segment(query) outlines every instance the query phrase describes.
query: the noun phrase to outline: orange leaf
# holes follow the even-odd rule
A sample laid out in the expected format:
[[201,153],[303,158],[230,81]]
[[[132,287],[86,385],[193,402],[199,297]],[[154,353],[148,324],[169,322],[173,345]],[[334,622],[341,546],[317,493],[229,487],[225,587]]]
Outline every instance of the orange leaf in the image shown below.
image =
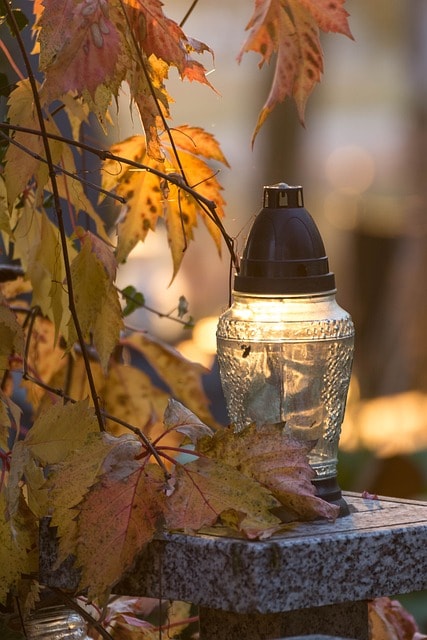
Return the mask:
[[347,20],[348,14],[343,7],[345,0],[336,0],[335,2],[311,0],[256,0],[254,13],[247,27],[251,31],[238,56],[239,61],[245,52],[252,50],[261,55],[260,66],[270,61],[272,54],[277,52],[277,59],[274,77],[269,95],[259,115],[252,140],[254,140],[260,128],[275,106],[289,96],[294,97],[301,122],[303,123],[306,102],[315,85],[320,81],[323,70],[323,54],[319,39],[319,28],[325,31],[334,31],[352,37]]
[[338,514],[338,508],[317,497],[311,481],[315,475],[306,458],[314,443],[299,441],[284,433],[282,427],[275,425],[266,425],[259,429],[253,424],[236,434],[230,429],[217,430],[213,438],[202,438],[195,449],[203,454],[225,462],[239,469],[243,474],[255,479],[270,490],[285,508],[288,520],[310,520],[320,517],[335,519]]
[[347,20],[349,13],[345,10],[343,6],[346,0],[336,0],[331,2],[331,0],[299,0],[300,4],[306,8],[313,16],[322,30],[326,32],[335,32],[343,34],[353,39]]
[[182,77],[186,77],[191,80],[195,79],[200,82],[211,86],[207,79],[202,65],[193,60],[190,56],[191,52],[203,53],[207,51],[212,53],[209,47],[203,43],[193,39],[188,38],[176,22],[165,16],[162,9],[163,3],[159,0],[126,0],[126,4],[134,11],[133,22],[135,26],[134,33],[141,47],[148,58],[153,54],[167,63],[176,67]]
[[158,465],[150,464],[144,465],[133,460],[122,463],[121,473],[105,475],[102,479],[91,491],[82,503],[78,521],[79,541],[77,548],[77,563],[82,569],[80,588],[89,588],[89,599],[96,598],[102,601],[108,592],[132,564],[136,556],[152,538],[164,509],[165,495],[165,481],[163,473]]
[[417,624],[414,619],[403,607],[398,601],[385,597],[381,597],[375,599],[369,603],[369,610],[370,636],[372,640],[411,640],[417,636],[420,640],[427,636],[417,635],[418,630]]
[[194,531],[220,522],[221,514],[225,515],[227,524],[231,525],[230,515],[234,514],[233,522],[234,526],[251,538],[260,536],[278,527],[281,522],[270,511],[279,504],[270,492],[253,479],[244,476],[233,467],[220,461],[207,458],[201,458],[177,467],[175,479],[176,483],[175,492],[167,499],[165,516],[166,526],[171,529],[181,529],[185,531]]
[[[113,189],[128,201],[118,224],[118,237],[117,256],[118,262],[124,261],[137,242],[144,240],[149,230],[154,230],[159,217],[163,217],[167,223],[168,236],[173,262],[173,278],[177,273],[189,242],[193,239],[193,229],[197,226],[198,218],[202,219],[215,243],[219,253],[221,248],[221,233],[218,225],[206,212],[193,196],[174,184],[168,183],[151,173],[130,168],[113,160],[107,160],[103,165],[103,189]],[[181,168],[188,183],[204,198],[214,203],[216,216],[219,221],[224,217],[224,201],[221,194],[222,188],[212,168],[205,160],[212,160],[228,166],[227,161],[214,137],[200,128],[184,125],[174,129],[171,133],[175,144],[179,151],[179,166],[165,133],[162,138],[162,146],[167,155],[164,162],[157,162],[149,157],[144,136],[134,136],[111,147],[111,152],[116,156],[125,157],[164,173],[181,175]]]
[[40,52],[40,69],[46,73],[46,80],[43,90],[44,100],[50,101],[70,91],[81,93],[86,89],[93,98],[98,87],[103,84],[111,84],[117,90],[124,75],[125,67],[123,63],[119,66],[123,37],[118,27],[110,17],[110,12],[115,3],[107,3],[103,0],[96,0],[90,3],[77,3],[72,0],[43,0],[44,9],[38,21]]

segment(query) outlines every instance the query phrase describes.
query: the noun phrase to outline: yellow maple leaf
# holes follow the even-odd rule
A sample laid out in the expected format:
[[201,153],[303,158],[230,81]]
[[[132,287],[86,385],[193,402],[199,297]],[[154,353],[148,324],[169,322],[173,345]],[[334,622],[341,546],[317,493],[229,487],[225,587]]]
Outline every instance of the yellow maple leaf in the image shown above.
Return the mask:
[[66,404],[58,403],[52,406],[38,417],[28,432],[24,441],[25,447],[30,449],[32,456],[44,466],[59,463],[68,455],[70,450],[82,447],[88,435],[99,430],[98,423],[93,411],[89,406],[87,400]]
[[40,518],[46,515],[47,494],[44,488],[45,480],[43,469],[39,463],[32,455],[31,451],[22,440],[18,440],[13,446],[11,459],[10,472],[6,490],[8,505],[8,515],[13,518],[19,506],[19,502],[22,496],[24,482],[25,498],[29,508],[36,518]]
[[6,370],[10,368],[9,358],[13,353],[17,354],[19,358],[22,358],[24,347],[24,334],[15,314],[9,307],[4,297],[0,293],[0,370]]
[[18,588],[20,580],[23,574],[28,575],[38,570],[38,555],[37,551],[38,529],[36,520],[29,510],[22,496],[19,502],[19,506],[12,520],[4,518],[7,506],[4,492],[0,491],[0,538],[2,542],[0,546],[0,603],[6,606],[8,594]]
[[[59,195],[75,208],[76,213],[82,212],[90,218],[94,222],[96,229],[96,234],[101,237],[104,241],[109,242],[109,237],[105,229],[105,223],[94,208],[90,200],[86,195],[82,184],[79,180],[71,178],[69,175],[63,174],[56,178]],[[58,162],[69,174],[78,174],[72,151],[70,146],[64,146]]]
[[[66,368],[67,361],[64,357],[64,350],[55,339],[55,328],[52,322],[43,316],[39,316],[35,319],[32,329],[31,338],[27,355],[27,368],[33,377],[37,378],[46,384],[50,384],[55,388],[59,388],[64,385],[59,384],[55,385],[57,379],[58,373]],[[33,406],[35,410],[38,408],[41,400],[46,393],[44,389],[29,380],[22,380],[21,385],[26,389],[27,399]],[[50,406],[52,395],[48,394]]]
[[280,504],[267,489],[250,477],[242,475],[238,470],[225,462],[204,457],[178,466],[176,470],[175,483],[175,490],[167,500],[165,517],[166,525],[169,529],[179,529],[189,532],[219,523],[223,515],[228,525],[232,523],[249,537],[257,537],[266,531],[272,531],[280,525],[280,520],[270,512]]
[[11,429],[18,435],[19,434],[20,420],[22,409],[17,405],[5,394],[3,390],[0,390],[0,448],[7,452],[9,448],[9,440]]
[[0,176],[0,231],[3,232],[6,237],[12,236],[12,232],[9,213],[8,201],[7,190],[5,182],[3,176]]
[[[169,395],[165,391],[154,386],[148,375],[139,369],[129,365],[113,362],[110,367],[103,386],[98,389],[101,398],[106,411],[120,420],[149,432],[152,438],[154,434],[154,430],[158,431],[162,421],[162,416],[167,405]],[[113,421],[109,421],[108,427],[113,433],[120,432],[120,427]]]
[[203,388],[202,376],[209,371],[201,365],[187,360],[174,348],[147,334],[133,333],[125,338],[122,342],[141,353],[155,370],[163,381],[169,386],[171,393],[203,421],[210,425],[215,425],[215,421],[208,408],[209,402]]
[[[26,199],[23,207],[19,208],[19,215],[14,234],[14,257],[20,260],[27,277],[32,283],[32,306],[39,306],[43,314],[53,321],[55,328],[55,342],[59,333],[66,334],[66,328],[69,317],[67,290],[64,286],[65,273],[59,232],[57,228],[49,219],[45,212],[34,208],[30,199]],[[69,253],[71,259],[75,252],[69,242]]]
[[[123,326],[120,302],[114,282],[116,268],[114,255],[107,245],[87,231],[81,240],[82,244],[81,249],[71,264],[71,270],[75,305],[84,339],[89,339],[91,334],[101,362],[103,369],[107,369],[109,359],[114,348],[118,343],[120,332]],[[69,332],[69,347],[77,340],[77,332],[71,319],[68,326]]]
[[280,425],[266,425],[259,429],[254,425],[250,425],[240,432],[234,433],[232,429],[219,429],[212,438],[204,437],[197,442],[196,450],[217,460],[224,461],[240,470],[243,475],[253,478],[271,491],[284,507],[281,513],[286,513],[286,520],[312,520],[319,517],[334,520],[338,514],[338,507],[323,500],[316,496],[312,481],[314,473],[308,462],[308,454],[315,443],[297,440],[285,433]]
[[117,258],[119,262],[124,261],[137,242],[145,239],[149,230],[154,230],[159,217],[164,217],[168,230],[168,238],[171,250],[173,263],[173,278],[178,271],[188,244],[193,238],[193,230],[197,225],[199,217],[203,220],[219,251],[221,247],[221,232],[217,221],[224,217],[224,201],[221,194],[222,188],[207,160],[212,160],[228,166],[227,161],[214,137],[200,128],[184,125],[171,131],[175,146],[179,151],[179,164],[165,134],[161,138],[163,150],[166,154],[165,161],[160,163],[149,157],[144,136],[134,136],[111,147],[110,152],[116,156],[140,163],[159,172],[173,174],[178,180],[182,169],[189,186],[194,188],[198,194],[215,205],[215,219],[197,199],[176,184],[169,183],[148,171],[139,171],[113,159],[106,160],[103,164],[103,189],[114,190],[127,201],[118,224]]
[[[41,136],[15,131],[12,136],[14,141],[21,145],[24,149],[13,144],[9,145],[5,157],[6,165],[4,174],[8,197],[9,209],[11,211],[16,199],[24,190],[33,176],[36,180],[39,196],[42,197],[42,190],[49,178],[49,169],[46,164],[24,150],[28,149],[31,153],[45,158],[44,145]],[[18,81],[16,88],[11,92],[8,103],[9,108],[8,115],[11,124],[39,131],[40,125],[34,103],[34,99],[29,79]],[[59,140],[48,140],[53,162],[58,162],[63,146]],[[46,120],[45,125],[47,132],[59,135],[59,131],[52,120]]]

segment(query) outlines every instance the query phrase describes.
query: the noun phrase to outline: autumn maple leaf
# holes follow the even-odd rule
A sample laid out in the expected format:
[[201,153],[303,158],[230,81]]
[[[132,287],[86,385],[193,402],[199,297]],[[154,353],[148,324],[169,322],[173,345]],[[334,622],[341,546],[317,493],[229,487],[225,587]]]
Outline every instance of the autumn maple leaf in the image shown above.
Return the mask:
[[126,467],[122,464],[120,473],[105,474],[99,483],[91,491],[81,505],[78,521],[79,538],[76,550],[77,565],[82,567],[80,588],[89,588],[89,598],[96,597],[104,602],[109,589],[116,583],[133,562],[137,553],[151,540],[158,526],[160,517],[164,509],[165,493],[165,481],[163,473],[159,466],[152,464],[139,464],[129,460]]
[[[210,425],[214,425],[215,421],[208,407],[209,401],[204,390],[202,377],[209,371],[199,363],[189,361],[173,347],[152,336],[142,333],[134,333],[121,340],[121,344],[139,352],[156,372],[163,382],[167,384],[172,395],[177,398],[195,414],[194,419],[196,423],[201,420]],[[171,419],[167,423],[168,428],[172,428]],[[175,414],[176,426],[179,422]]]
[[[221,233],[218,225],[207,213],[197,200],[178,186],[167,182],[147,171],[138,171],[109,158],[103,165],[103,189],[108,190],[114,189],[118,194],[126,199],[126,208],[118,224],[118,237],[117,256],[118,262],[123,262],[138,242],[144,240],[150,230],[154,230],[160,217],[164,218],[167,226],[169,243],[173,262],[173,278],[179,269],[188,244],[193,238],[193,233],[199,218],[203,220],[219,252],[221,247]],[[179,162],[173,150],[168,136],[163,134],[162,141],[165,157],[162,163],[150,158],[144,136],[134,136],[111,147],[111,151],[115,156],[124,157],[164,173],[171,173],[178,177],[183,170],[187,182],[204,198],[214,203],[218,221],[224,217],[224,200],[221,194],[222,188],[209,164],[212,159],[228,167],[228,163],[213,135],[200,128],[183,125],[172,129],[171,136],[179,155]]]
[[166,502],[165,521],[167,528],[193,532],[205,527],[224,522],[229,525],[233,522],[233,528],[237,529],[250,538],[255,538],[269,535],[280,527],[280,521],[271,511],[280,504],[271,492],[255,480],[242,474],[234,467],[217,459],[202,457],[182,465],[178,465],[174,476],[175,490]]
[[[82,247],[80,252],[74,259],[71,265],[71,270],[75,295],[75,303],[80,322],[82,332],[85,337],[92,333],[95,346],[98,352],[102,366],[106,370],[110,356],[119,339],[119,335],[123,325],[120,312],[120,304],[114,281],[116,270],[116,261],[114,255],[109,246],[88,231],[82,238]],[[74,325],[70,319],[69,326],[69,343],[70,347],[77,339],[77,333]]]
[[74,2],[74,0],[44,0],[42,13],[38,18],[36,27],[39,35],[40,55],[40,69],[45,72],[46,78],[43,90],[43,96],[48,102],[70,91],[87,92],[94,98],[99,85],[109,85],[114,94],[124,78],[126,68],[123,58],[123,36],[117,24],[118,20],[117,3],[104,0],[95,0],[91,2]]
[[238,56],[239,62],[244,53],[253,50],[261,55],[260,68],[265,62],[269,63],[273,54],[278,53],[274,77],[269,95],[259,115],[252,139],[253,142],[262,125],[275,106],[290,95],[295,99],[300,120],[304,124],[304,115],[306,102],[315,85],[320,81],[323,71],[323,54],[319,38],[319,29],[328,32],[337,32],[352,38],[347,19],[349,15],[343,6],[346,0],[261,0],[256,0],[254,13],[247,27],[249,34]]
[[278,425],[266,425],[259,429],[255,425],[251,425],[236,434],[232,429],[218,430],[212,438],[205,437],[199,441],[196,448],[198,452],[226,463],[236,468],[244,475],[254,479],[271,491],[284,507],[280,512],[285,514],[287,520],[311,520],[320,517],[334,520],[338,514],[338,508],[316,496],[312,481],[314,473],[308,462],[308,454],[313,446],[313,442],[303,442],[283,433],[283,429]]
[[369,603],[369,620],[372,640],[380,640],[384,639],[391,640],[421,640],[427,638],[427,636],[420,633],[418,627],[414,618],[397,600],[393,600],[387,597],[379,597]]
[[72,0],[44,0],[43,4],[35,3],[36,27],[40,57],[40,69],[45,73],[45,80],[41,92],[41,103],[48,103],[72,91],[83,98],[103,124],[111,99],[117,97],[122,81],[128,81],[132,99],[138,107],[147,139],[147,151],[150,156],[161,161],[162,155],[158,132],[160,128],[164,129],[164,118],[169,116],[169,97],[164,84],[171,66],[176,67],[182,79],[200,82],[212,88],[207,78],[204,66],[192,57],[192,53],[201,54],[210,50],[208,46],[194,39],[188,38],[178,24],[164,14],[161,0],[95,0],[76,2]]

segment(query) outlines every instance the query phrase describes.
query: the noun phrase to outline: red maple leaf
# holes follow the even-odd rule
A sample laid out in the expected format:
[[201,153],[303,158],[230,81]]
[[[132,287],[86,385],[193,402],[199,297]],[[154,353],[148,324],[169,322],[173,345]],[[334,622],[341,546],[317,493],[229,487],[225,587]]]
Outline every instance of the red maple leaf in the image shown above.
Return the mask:
[[259,0],[255,0],[255,10],[247,27],[249,34],[238,57],[240,61],[244,53],[251,50],[261,54],[260,68],[266,62],[270,62],[273,53],[277,54],[276,68],[270,93],[259,115],[253,136],[254,140],[260,128],[271,111],[288,96],[292,96],[295,100],[301,122],[303,123],[305,107],[308,97],[316,84],[320,81],[323,70],[323,54],[319,38],[319,29],[329,32],[338,32],[352,38],[347,20],[348,14],[343,6],[346,0]]

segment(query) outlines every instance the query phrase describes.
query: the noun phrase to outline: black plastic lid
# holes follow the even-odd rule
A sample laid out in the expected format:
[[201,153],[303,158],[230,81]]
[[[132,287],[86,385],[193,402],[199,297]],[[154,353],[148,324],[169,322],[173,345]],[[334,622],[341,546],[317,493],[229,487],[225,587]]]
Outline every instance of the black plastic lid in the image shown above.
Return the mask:
[[241,261],[239,274],[235,276],[234,290],[241,293],[280,295],[318,294],[335,291],[335,276],[330,270],[323,242],[315,222],[303,205],[303,191],[301,186],[289,186],[285,182],[264,187],[264,206],[256,218],[250,231]]

